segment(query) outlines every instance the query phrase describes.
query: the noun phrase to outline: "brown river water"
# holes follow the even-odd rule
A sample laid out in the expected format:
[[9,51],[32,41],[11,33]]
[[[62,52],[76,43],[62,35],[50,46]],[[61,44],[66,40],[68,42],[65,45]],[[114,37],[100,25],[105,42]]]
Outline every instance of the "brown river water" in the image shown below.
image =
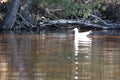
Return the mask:
[[15,33],[9,34],[0,34],[0,80],[120,80],[120,36],[120,32],[118,31],[96,31],[88,37],[82,39],[82,38],[78,41],[74,39],[74,34],[70,32],[63,33],[49,32],[42,32],[39,34],[13,34]]

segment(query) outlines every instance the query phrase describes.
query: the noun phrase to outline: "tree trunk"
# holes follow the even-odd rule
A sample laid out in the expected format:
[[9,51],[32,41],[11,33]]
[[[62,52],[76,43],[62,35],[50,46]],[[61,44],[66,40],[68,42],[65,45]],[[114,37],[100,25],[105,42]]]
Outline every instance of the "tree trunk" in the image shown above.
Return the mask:
[[29,23],[34,25],[36,22],[35,18],[34,20],[33,18],[30,14],[29,8],[30,2],[30,0],[15,0],[10,0],[8,12],[6,14],[2,22],[2,24],[0,28],[3,29],[8,29],[6,30],[12,29],[16,20],[16,16],[19,8],[20,6],[20,1],[21,1],[21,4],[20,13],[24,19],[26,19]]
[[20,0],[11,0],[9,4],[9,8],[8,11],[5,16],[3,20],[1,28],[4,29],[11,29],[13,26],[16,20],[16,16],[20,5]]

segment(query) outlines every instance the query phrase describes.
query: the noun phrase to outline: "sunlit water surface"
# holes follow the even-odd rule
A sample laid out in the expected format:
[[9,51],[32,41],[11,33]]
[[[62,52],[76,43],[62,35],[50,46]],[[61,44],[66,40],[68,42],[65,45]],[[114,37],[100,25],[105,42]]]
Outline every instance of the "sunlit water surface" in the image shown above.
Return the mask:
[[120,80],[120,40],[119,31],[118,33],[113,31],[96,31],[88,38],[84,42],[84,39],[78,40],[74,40],[74,34],[72,33],[51,33],[31,34],[0,34],[0,80]]

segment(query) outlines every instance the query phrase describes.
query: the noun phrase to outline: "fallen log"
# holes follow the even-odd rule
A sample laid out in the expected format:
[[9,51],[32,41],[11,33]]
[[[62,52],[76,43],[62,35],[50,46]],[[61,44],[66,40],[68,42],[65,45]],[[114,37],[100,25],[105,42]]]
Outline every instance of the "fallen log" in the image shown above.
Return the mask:
[[106,24],[103,24],[103,22],[96,23],[92,23],[91,21],[77,20],[66,20],[62,19],[60,20],[45,20],[44,23],[48,25],[58,25],[69,24],[73,24],[84,25],[84,27],[89,27],[101,29],[120,29],[120,24],[112,23],[111,22],[108,26],[107,22]]

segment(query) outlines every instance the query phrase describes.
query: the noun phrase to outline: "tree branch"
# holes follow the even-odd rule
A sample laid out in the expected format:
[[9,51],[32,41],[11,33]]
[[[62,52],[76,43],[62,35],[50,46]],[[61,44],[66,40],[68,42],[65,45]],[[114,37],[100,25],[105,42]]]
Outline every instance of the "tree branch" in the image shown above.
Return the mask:
[[106,25],[111,25],[113,24],[109,24],[107,23],[99,17],[95,15],[91,14],[90,16],[98,20],[99,20]]
[[26,20],[22,15],[18,13],[17,15],[18,15],[23,19],[21,20],[25,21],[25,23],[33,27],[36,26]]

